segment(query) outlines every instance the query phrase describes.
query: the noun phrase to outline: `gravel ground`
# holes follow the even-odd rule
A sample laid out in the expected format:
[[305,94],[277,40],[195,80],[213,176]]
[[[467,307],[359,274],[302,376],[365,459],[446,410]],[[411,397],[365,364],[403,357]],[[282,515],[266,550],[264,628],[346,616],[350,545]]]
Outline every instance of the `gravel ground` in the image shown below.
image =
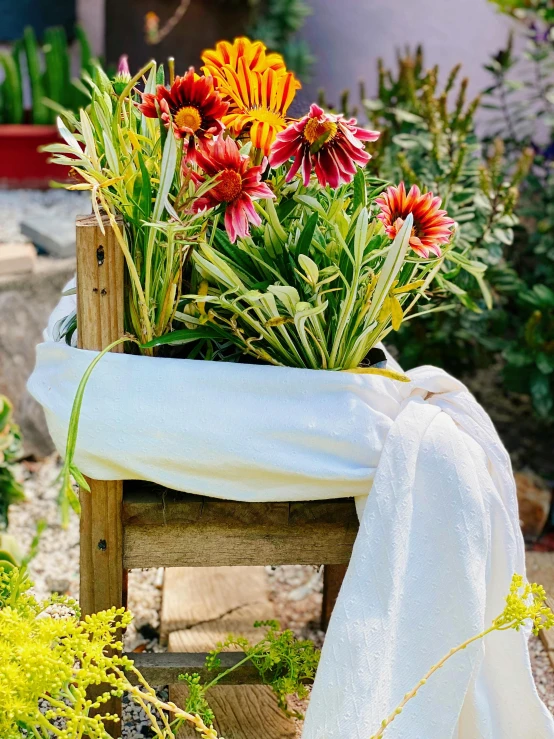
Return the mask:
[[29,240],[21,234],[19,224],[28,215],[38,216],[43,214],[48,216],[54,225],[62,221],[73,223],[77,215],[90,212],[90,193],[52,189],[43,191],[37,190],[10,190],[0,191],[0,242],[24,242]]
[[[54,591],[66,593],[74,598],[78,598],[78,551],[79,529],[77,516],[72,516],[68,529],[61,529],[57,507],[55,480],[59,470],[58,461],[54,455],[39,463],[25,462],[20,465],[20,473],[25,485],[26,501],[11,508],[9,532],[17,538],[23,549],[27,549],[35,533],[38,521],[45,520],[48,525],[41,539],[39,554],[31,564],[30,571],[37,595],[42,598]],[[268,569],[271,598],[275,604],[277,615],[283,626],[293,629],[299,638],[311,638],[320,646],[323,640],[323,633],[319,628],[322,580],[321,573],[317,568],[302,566],[285,566]],[[129,607],[136,619],[126,634],[125,643],[127,651],[162,651],[158,638],[163,570],[157,568],[131,572],[129,576]],[[539,693],[550,710],[554,713],[554,671],[539,638],[532,638],[530,642],[533,671]],[[137,706],[124,702],[124,739],[143,739],[150,736],[147,722]],[[291,707],[304,712],[307,704],[296,701]],[[167,700],[167,689],[162,687],[159,694]],[[301,722],[297,722],[297,737],[301,732]]]

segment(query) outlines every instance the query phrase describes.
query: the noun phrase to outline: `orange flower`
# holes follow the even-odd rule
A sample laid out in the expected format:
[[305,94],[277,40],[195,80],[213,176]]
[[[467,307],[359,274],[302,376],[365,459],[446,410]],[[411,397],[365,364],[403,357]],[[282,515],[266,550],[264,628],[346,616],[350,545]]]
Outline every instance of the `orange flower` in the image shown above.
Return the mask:
[[286,114],[300,84],[292,72],[280,73],[269,67],[264,72],[252,71],[248,66],[246,61],[243,57],[238,64],[238,71],[234,71],[231,67],[224,66],[221,70],[222,77],[218,81],[218,91],[230,105],[229,113],[221,119],[236,137],[247,132],[254,146],[267,156],[278,133],[286,128],[287,124]]
[[222,75],[221,69],[226,66],[237,72],[240,59],[244,59],[248,68],[253,71],[262,72],[270,68],[277,72],[286,73],[286,67],[282,56],[277,53],[266,53],[266,46],[260,41],[251,41],[245,37],[237,37],[233,42],[223,41],[218,42],[215,49],[204,50],[201,56],[205,66],[201,70],[207,75],[211,75],[217,79]]
[[412,248],[419,256],[427,258],[430,252],[437,256],[441,255],[440,245],[448,242],[451,237],[451,230],[455,223],[453,219],[447,216],[447,212],[440,209],[441,198],[433,196],[431,192],[422,195],[417,185],[413,185],[407,194],[403,181],[398,187],[390,186],[375,202],[382,208],[377,217],[384,224],[387,235],[391,238],[395,237],[402,226],[408,214],[412,212],[414,223],[409,243]]

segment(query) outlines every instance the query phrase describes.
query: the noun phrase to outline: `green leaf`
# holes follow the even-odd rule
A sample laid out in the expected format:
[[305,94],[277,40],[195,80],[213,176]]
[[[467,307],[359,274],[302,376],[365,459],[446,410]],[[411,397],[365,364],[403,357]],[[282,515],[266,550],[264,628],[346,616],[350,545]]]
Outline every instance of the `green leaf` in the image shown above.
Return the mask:
[[27,68],[31,86],[32,102],[32,119],[34,124],[47,124],[50,119],[50,112],[44,104],[43,99],[45,95],[40,65],[37,40],[33,28],[29,26],[24,29],[24,35],[23,39],[27,61]]
[[549,377],[538,370],[532,372],[530,380],[530,390],[534,408],[541,417],[548,417],[554,405],[554,400],[550,381]]
[[310,248],[319,217],[317,211],[309,216],[297,242],[295,251],[298,258],[301,254],[307,255],[310,249]]
[[403,149],[427,148],[422,140],[416,136],[407,134],[398,134],[392,138],[393,143]]
[[80,487],[88,492],[91,492],[90,486],[89,484],[80,471],[73,463],[70,467],[70,472],[76,483]]
[[159,85],[164,86],[165,84],[165,74],[164,65],[161,63],[158,67],[156,74],[156,84]]
[[536,364],[538,368],[543,374],[547,375],[554,372],[554,355],[550,354],[546,354],[545,352],[540,352],[536,358]]
[[355,213],[360,207],[367,207],[367,193],[364,172],[362,169],[357,169],[353,182],[354,197],[353,198],[353,208]]
[[210,326],[199,326],[198,328],[177,330],[156,338],[146,343],[140,345],[141,348],[151,348],[162,345],[184,345],[202,339],[206,339],[229,338],[222,334],[222,331]]
[[388,110],[395,116],[397,121],[417,124],[421,124],[425,123],[424,119],[420,116],[401,108],[392,108]]
[[139,203],[139,207],[145,218],[149,220],[152,207],[152,187],[149,173],[143,158],[142,153],[138,151],[138,157],[141,174],[141,190]]
[[166,139],[163,151],[160,173],[160,180],[159,187],[152,215],[152,220],[157,221],[160,219],[175,176],[177,157],[178,154],[176,140],[173,135],[168,135]]
[[507,228],[497,227],[493,229],[493,235],[497,240],[506,245],[509,246],[513,243],[514,237],[514,233],[512,228]]
[[525,347],[517,346],[511,346],[502,353],[508,363],[516,367],[522,367],[527,366],[533,363],[533,356]]
[[19,71],[18,67],[12,55],[4,53],[0,55],[0,63],[3,67],[5,79],[2,88],[4,98],[3,102],[7,109],[6,111],[7,119],[2,121],[4,123],[12,123],[17,124],[23,122],[23,96]]

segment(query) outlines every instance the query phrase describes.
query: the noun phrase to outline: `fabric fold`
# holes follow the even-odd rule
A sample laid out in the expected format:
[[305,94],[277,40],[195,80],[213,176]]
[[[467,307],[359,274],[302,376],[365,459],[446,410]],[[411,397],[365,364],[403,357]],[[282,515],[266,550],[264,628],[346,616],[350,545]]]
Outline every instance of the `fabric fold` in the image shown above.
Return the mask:
[[[318,674],[310,701],[303,739],[367,739],[433,665],[453,647],[485,629],[503,609],[513,572],[524,573],[525,563],[509,460],[487,416],[461,384],[434,368],[422,368],[410,373],[413,385],[387,437],[363,515],[351,562],[327,632]],[[553,719],[538,696],[531,672],[525,633],[507,632],[490,636],[458,654],[436,673],[386,730],[387,739],[528,739],[554,737]],[[471,429],[480,440],[470,437],[464,427]]]

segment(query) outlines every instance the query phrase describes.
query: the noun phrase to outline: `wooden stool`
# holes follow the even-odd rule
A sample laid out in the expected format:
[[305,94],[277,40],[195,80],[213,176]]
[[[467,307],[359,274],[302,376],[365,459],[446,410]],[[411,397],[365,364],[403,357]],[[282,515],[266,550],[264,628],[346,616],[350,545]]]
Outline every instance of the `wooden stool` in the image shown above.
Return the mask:
[[[324,591],[322,623],[326,627],[350,557],[359,524],[352,498],[307,502],[255,503],[235,502],[181,493],[144,482],[128,481],[103,481],[88,479],[92,492],[81,491],[80,552],[80,599],[83,615],[126,604],[126,571],[133,568],[300,564],[325,564]],[[124,335],[124,256],[106,217],[104,235],[93,215],[77,219],[77,299],[79,348],[100,350]],[[183,672],[202,672],[206,654],[151,653],[130,655],[151,685],[175,684]],[[229,675],[228,683],[239,684],[258,682],[256,673],[247,665]],[[222,655],[222,664],[226,668],[240,659],[241,654],[227,653]],[[112,713],[121,713],[120,701],[114,699],[105,708]],[[113,736],[120,736],[119,724],[111,727]],[[124,351],[122,344],[113,351]]]

